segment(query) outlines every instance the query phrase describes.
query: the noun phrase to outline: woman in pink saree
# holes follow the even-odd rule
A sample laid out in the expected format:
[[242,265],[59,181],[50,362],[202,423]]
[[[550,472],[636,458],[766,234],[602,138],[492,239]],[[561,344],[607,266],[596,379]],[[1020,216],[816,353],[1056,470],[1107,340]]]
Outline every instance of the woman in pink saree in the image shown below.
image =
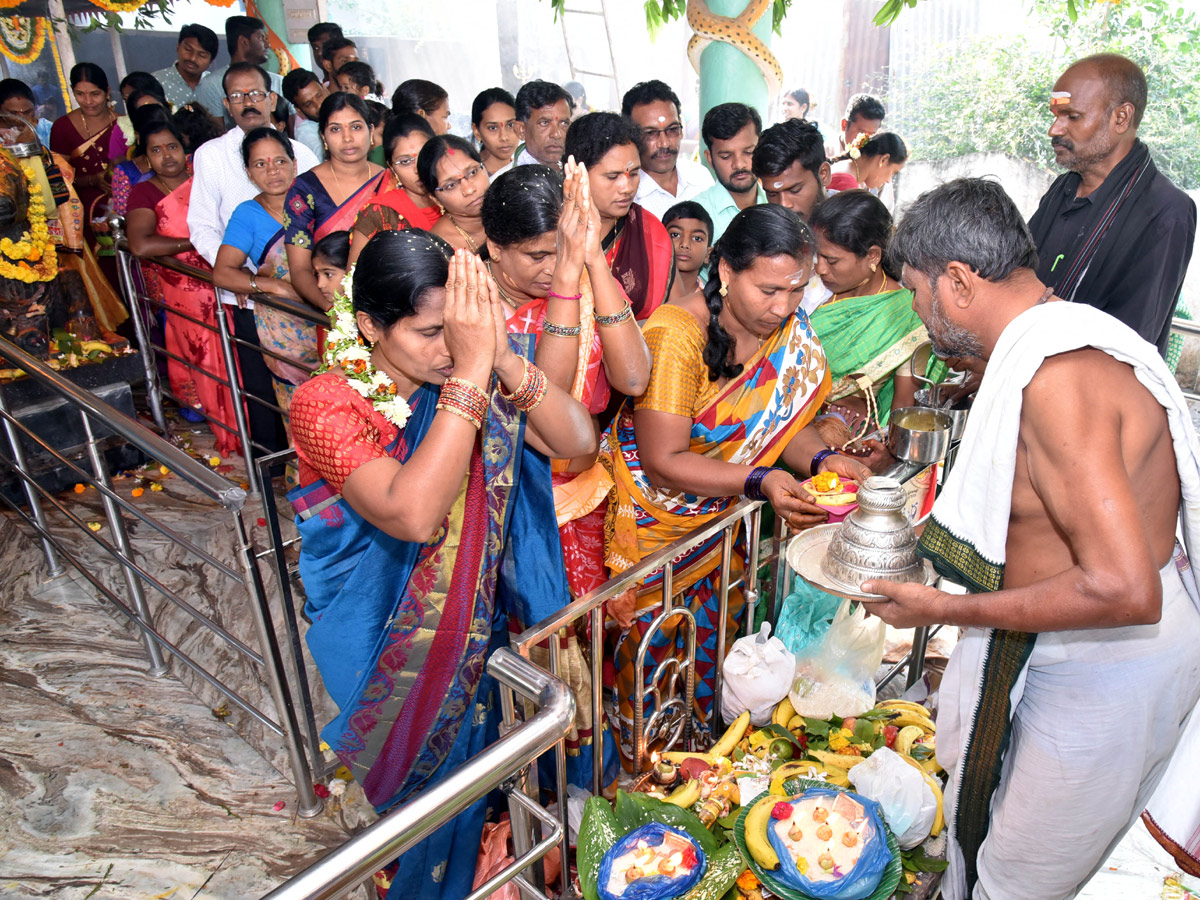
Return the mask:
[[[226,456],[239,450],[232,396],[228,387],[225,358],[216,329],[217,301],[213,288],[205,282],[159,266],[157,279],[167,311],[164,329],[169,383],[172,396],[181,407],[203,412],[211,424],[218,454]],[[185,140],[174,123],[166,119],[143,134],[141,150],[148,157],[153,176],[133,187],[128,201],[127,232],[131,253],[140,258],[171,257],[192,267],[208,270],[208,265],[192,247],[186,220],[192,182],[188,173]]]

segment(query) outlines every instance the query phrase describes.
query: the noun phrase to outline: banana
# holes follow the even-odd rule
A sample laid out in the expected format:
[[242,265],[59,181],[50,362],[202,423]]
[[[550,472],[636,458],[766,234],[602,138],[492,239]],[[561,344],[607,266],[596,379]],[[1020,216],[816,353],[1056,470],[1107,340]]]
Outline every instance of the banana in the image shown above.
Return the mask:
[[892,699],[878,702],[876,708],[883,709],[904,709],[928,717],[930,713],[929,709],[920,704],[910,701],[899,699]]
[[775,770],[772,776],[770,786],[770,793],[784,795],[783,783],[790,778],[805,775],[811,770],[821,773],[828,771],[824,765],[815,760],[802,760],[785,763]]
[[935,777],[945,772],[935,756],[921,762],[921,765],[924,770],[931,775]]
[[929,773],[920,763],[908,756],[902,755],[900,756],[920,773],[934,794],[937,806],[937,810],[931,831],[930,836],[935,837],[942,831],[945,825],[944,812],[944,798],[940,781]]
[[690,779],[687,783],[677,788],[667,797],[665,802],[684,808],[689,808],[699,801],[701,793],[701,785],[697,779]]
[[839,754],[828,751],[816,750],[809,750],[809,755],[819,760],[827,767],[840,769],[847,772],[856,765],[864,761],[865,757]]
[[741,714],[728,728],[711,750],[713,756],[727,757],[731,754],[738,743],[744,735],[750,724],[750,714],[747,710]]
[[773,724],[780,725],[786,728],[792,717],[797,715],[789,696],[785,696],[776,707],[772,719]]
[[893,749],[898,753],[904,755],[911,755],[911,748],[915,741],[925,736],[925,732],[918,726],[914,725],[909,725],[900,729],[895,740]]
[[113,349],[108,343],[96,340],[88,340],[81,343],[82,352],[86,353],[95,350],[111,353]]
[[779,869],[780,861],[767,836],[767,828],[770,823],[770,813],[779,799],[777,795],[768,794],[757,802],[750,810],[745,821],[745,836],[747,847],[755,861],[763,868],[770,871]]
[[909,726],[915,726],[920,727],[925,734],[936,734],[936,725],[926,716],[911,711],[905,710],[890,721],[892,725],[902,728]]
[[716,760],[714,755],[710,753],[706,753],[675,751],[668,751],[661,754],[662,759],[675,765],[680,765],[685,759],[692,758],[702,759],[710,765],[714,765]]
[[788,721],[786,726],[789,731],[795,731],[804,727],[804,717],[797,714],[792,716],[790,720]]

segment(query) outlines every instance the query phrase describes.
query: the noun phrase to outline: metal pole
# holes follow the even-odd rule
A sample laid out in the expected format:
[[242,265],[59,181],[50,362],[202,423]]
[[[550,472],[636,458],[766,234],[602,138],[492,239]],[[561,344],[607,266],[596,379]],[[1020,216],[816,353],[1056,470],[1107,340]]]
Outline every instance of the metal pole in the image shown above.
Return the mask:
[[710,729],[713,734],[717,733],[718,723],[723,721],[721,714],[721,703],[723,687],[723,664],[726,654],[728,609],[730,588],[733,538],[732,529],[727,529],[722,532],[721,555],[721,568],[717,633],[717,663],[715,671],[712,718]]
[[[528,774],[537,764],[535,759],[528,767],[516,776],[513,794],[509,795],[508,804],[512,826],[512,837],[515,858],[520,858],[530,851],[534,845],[529,810],[515,798],[514,793],[519,791],[530,797],[533,793]],[[512,688],[502,683],[499,688],[502,719],[501,734],[506,737],[519,727],[515,714],[515,700]],[[533,872],[535,886],[540,890],[544,885],[544,870],[538,865]],[[532,666],[533,664],[521,657],[523,661]]]
[[603,620],[602,607],[598,606],[591,611],[591,657],[593,744],[593,793],[600,797],[603,787],[604,723],[604,714],[602,700],[602,684]]
[[258,474],[253,464],[254,453],[245,410],[242,390],[237,369],[236,345],[231,339],[229,323],[232,313],[218,297],[216,319],[225,362],[225,367],[231,391],[234,416],[251,490],[255,494],[262,494],[262,487],[259,483]]
[[276,709],[298,796],[298,814],[305,819],[319,815],[323,808],[323,801],[315,795],[312,777],[301,736],[302,732],[293,700],[285,679],[283,658],[272,620],[271,612],[241,512],[231,513],[238,546],[238,555],[244,571],[244,582],[249,594],[250,606],[259,640],[267,681]]
[[124,218],[112,215],[108,222],[117,250],[118,276],[134,323],[135,335],[138,343],[146,380],[147,392],[152,417],[165,439],[169,437],[162,402],[161,385],[148,328],[143,317],[147,311],[138,298],[132,273],[130,253],[119,248],[123,241]]
[[[759,597],[758,580],[761,506],[751,515],[747,536],[748,546],[746,570],[743,589],[746,607],[745,632],[749,636],[753,631]],[[778,598],[773,596],[767,613],[773,625],[778,607]]]
[[906,684],[906,689],[911,687],[923,676],[924,663],[930,632],[929,625],[915,628],[910,654]]
[[[565,737],[555,744],[556,784],[560,817],[562,825],[561,848],[561,860],[569,860],[569,828],[568,815]],[[550,638],[550,672],[556,677],[561,677],[560,666],[560,654],[562,650],[561,634],[557,633]],[[568,895],[564,889],[563,895]]]
[[[20,470],[28,473],[29,470],[17,430],[6,415],[4,425],[11,448],[13,461]],[[40,498],[30,483],[23,480],[23,485],[33,519],[44,536],[48,529]],[[43,536],[42,545],[50,579],[65,574],[65,569],[52,543]],[[0,384],[0,412],[10,414],[3,387]]]
[[[115,501],[102,491],[101,495],[107,519],[113,534],[113,540],[121,554],[129,560],[133,560],[133,552],[120,510]],[[94,435],[89,415],[81,409],[80,414],[85,433],[88,451],[97,484],[112,489],[104,459]],[[150,630],[154,627],[139,576],[124,564],[122,570],[131,600],[138,616]],[[162,677],[169,671],[158,644],[147,631],[142,631],[142,637],[150,663],[148,674],[154,677]]]
[[[109,27],[110,45],[114,59],[114,64],[118,81],[123,80],[128,75],[126,62],[121,41],[121,33],[118,27]],[[127,115],[130,110],[126,110]]]

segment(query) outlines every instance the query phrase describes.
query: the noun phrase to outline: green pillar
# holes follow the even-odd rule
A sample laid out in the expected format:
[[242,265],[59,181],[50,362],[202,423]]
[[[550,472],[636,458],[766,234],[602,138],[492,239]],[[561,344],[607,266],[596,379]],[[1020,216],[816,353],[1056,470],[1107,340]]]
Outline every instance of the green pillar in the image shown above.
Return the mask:
[[[312,64],[310,47],[306,42],[298,44],[287,42],[286,20],[282,0],[254,0],[255,12],[251,13],[264,21],[297,61],[298,65],[303,68],[309,68]],[[266,67],[271,71],[278,71],[278,64],[273,53]]]
[[[765,121],[769,119],[767,84],[755,63],[737,48],[729,44],[714,41],[703,50],[700,57],[700,112],[702,118],[712,107],[728,102],[741,102],[755,107]],[[734,17],[742,12],[749,0],[709,0],[708,5],[714,14]],[[772,14],[769,9],[752,30],[769,48]]]

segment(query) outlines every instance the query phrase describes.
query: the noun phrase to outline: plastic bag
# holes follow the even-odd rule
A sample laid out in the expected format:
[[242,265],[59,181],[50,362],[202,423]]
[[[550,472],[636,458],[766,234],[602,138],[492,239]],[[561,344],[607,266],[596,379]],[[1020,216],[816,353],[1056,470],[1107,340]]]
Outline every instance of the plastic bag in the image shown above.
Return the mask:
[[774,633],[794,655],[801,656],[810,645],[819,643],[826,633],[840,606],[841,599],[797,578],[792,592],[785,598]]
[[936,816],[937,802],[933,792],[919,772],[893,751],[885,747],[877,750],[867,759],[850,770],[848,776],[858,792],[880,804],[882,813],[902,849],[914,848],[928,837]]
[[840,873],[842,877],[834,880],[811,880],[800,872],[773,820],[768,824],[768,839],[780,860],[780,868],[775,875],[785,884],[816,900],[861,900],[871,895],[877,888],[891,857],[878,804],[872,800],[853,793],[814,787],[805,791],[802,797],[827,796],[834,811],[839,797],[851,799],[862,805],[867,824],[861,834],[862,850],[858,859],[848,872]]
[[865,609],[861,605],[851,613],[849,600],[843,600],[827,633],[819,645],[810,646],[808,652],[797,659],[795,680],[789,695],[795,709],[801,716],[823,719],[859,715],[872,708],[875,701],[874,677],[883,659],[886,626],[881,619],[867,617]]
[[748,709],[751,714],[751,721],[756,727],[770,723],[773,710],[788,693],[795,674],[795,658],[778,638],[770,636],[771,624],[764,621],[757,635],[748,635],[735,641],[724,662],[721,706],[722,716],[726,722],[731,722]]
[[[664,900],[687,893],[701,880],[707,867],[705,853],[697,842],[684,831],[652,821],[635,829],[624,836],[604,856],[597,875],[597,892],[601,900]],[[614,864],[642,844],[650,848],[658,848],[666,839],[690,849],[690,854],[684,851],[684,858],[678,867],[681,874],[670,876],[656,873],[627,883],[620,879],[624,891],[618,896],[609,890],[609,883],[612,878]]]

